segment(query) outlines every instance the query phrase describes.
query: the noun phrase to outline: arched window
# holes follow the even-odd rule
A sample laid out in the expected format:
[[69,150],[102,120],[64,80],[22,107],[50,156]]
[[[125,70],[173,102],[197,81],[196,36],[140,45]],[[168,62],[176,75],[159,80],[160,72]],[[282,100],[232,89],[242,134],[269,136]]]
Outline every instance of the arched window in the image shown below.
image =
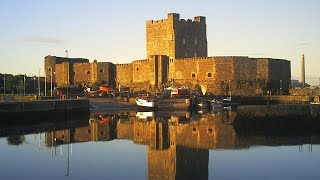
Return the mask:
[[194,73],[192,73],[191,77],[194,78],[196,77],[196,74]]
[[85,73],[90,74],[90,71],[88,71]]
[[207,77],[212,77],[212,73],[209,72],[207,75]]
[[104,72],[103,69],[99,69],[101,70],[98,72],[103,73]]

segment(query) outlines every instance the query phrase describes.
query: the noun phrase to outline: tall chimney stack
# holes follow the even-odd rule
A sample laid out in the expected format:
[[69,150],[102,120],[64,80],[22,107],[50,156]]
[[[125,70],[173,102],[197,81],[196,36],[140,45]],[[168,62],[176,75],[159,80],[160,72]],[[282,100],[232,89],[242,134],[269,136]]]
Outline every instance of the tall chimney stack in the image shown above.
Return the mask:
[[305,59],[304,54],[302,54],[301,63],[301,79],[302,87],[306,86],[305,85]]

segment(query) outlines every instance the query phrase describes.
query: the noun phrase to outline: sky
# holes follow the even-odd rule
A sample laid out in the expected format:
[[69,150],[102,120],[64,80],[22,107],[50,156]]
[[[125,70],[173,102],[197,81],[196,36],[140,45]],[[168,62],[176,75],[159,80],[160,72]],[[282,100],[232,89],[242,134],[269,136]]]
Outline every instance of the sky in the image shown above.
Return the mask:
[[291,75],[293,79],[300,79],[301,57],[305,53],[307,83],[314,85],[319,84],[320,78],[319,68],[320,64],[320,1],[316,0],[134,0],[53,0],[0,0],[0,73],[21,74],[29,75],[43,73],[44,57],[48,55],[59,56],[66,56],[65,50],[68,50],[68,56],[86,58],[92,61],[96,59],[101,62],[129,63],[135,60],[146,58],[146,52],[145,21],[150,20],[166,19],[168,13],[179,13],[181,19],[192,19],[196,16],[205,16],[207,21],[208,56],[242,56],[279,58],[291,60]]

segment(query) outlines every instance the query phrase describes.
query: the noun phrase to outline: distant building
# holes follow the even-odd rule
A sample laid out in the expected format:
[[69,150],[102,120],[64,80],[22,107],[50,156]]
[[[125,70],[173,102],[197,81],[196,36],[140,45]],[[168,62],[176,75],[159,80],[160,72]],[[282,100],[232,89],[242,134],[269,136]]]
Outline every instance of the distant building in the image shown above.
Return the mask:
[[301,88],[310,87],[310,85],[306,83],[304,83],[298,80],[291,80],[291,88]]

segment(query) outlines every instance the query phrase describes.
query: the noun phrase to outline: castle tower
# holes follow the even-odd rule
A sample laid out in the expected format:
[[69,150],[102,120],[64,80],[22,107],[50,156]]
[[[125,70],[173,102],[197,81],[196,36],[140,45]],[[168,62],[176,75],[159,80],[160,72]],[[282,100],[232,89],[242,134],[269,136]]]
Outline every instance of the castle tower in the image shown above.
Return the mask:
[[304,54],[302,54],[301,63],[301,79],[302,87],[306,86],[305,85],[305,59]]
[[146,22],[146,46],[147,58],[153,55],[165,55],[172,59],[178,58],[199,57],[207,57],[207,48],[206,25],[206,21],[205,17],[201,16],[194,17],[194,20],[188,19],[189,20],[180,19],[180,15],[175,13],[170,13],[166,19],[156,21],[150,20]]

